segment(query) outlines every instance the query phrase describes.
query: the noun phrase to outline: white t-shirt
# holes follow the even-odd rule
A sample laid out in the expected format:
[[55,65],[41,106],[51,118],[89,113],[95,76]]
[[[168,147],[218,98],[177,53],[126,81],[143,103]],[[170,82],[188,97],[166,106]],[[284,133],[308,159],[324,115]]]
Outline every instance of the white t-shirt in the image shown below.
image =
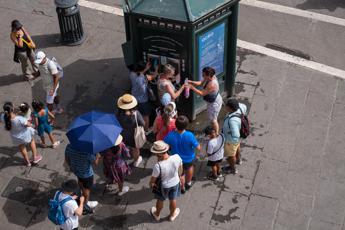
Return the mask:
[[[62,229],[65,230],[71,230],[75,228],[78,228],[79,224],[77,215],[75,215],[75,211],[78,207],[78,205],[76,201],[74,200],[69,200],[71,201],[67,201],[62,207],[66,220],[66,222],[62,225],[58,226]],[[69,196],[69,195],[62,193],[61,193],[59,197],[59,201],[61,201]]]
[[179,167],[182,165],[182,160],[178,154],[175,154],[171,156],[166,160],[161,161],[155,164],[153,171],[152,176],[157,178],[160,174],[160,169],[161,167],[161,172],[162,184],[163,188],[170,188],[175,186],[180,182],[178,172]]
[[225,140],[223,135],[221,134],[217,137],[210,140],[209,141],[207,145],[207,155],[214,153],[213,155],[209,156],[208,155],[208,160],[211,161],[217,161],[223,159],[224,155],[224,144]]
[[58,70],[57,67],[54,62],[47,58],[47,60],[45,64],[39,66],[40,71],[43,83],[43,88],[47,91],[53,89],[54,85],[54,79],[52,75],[58,74]]

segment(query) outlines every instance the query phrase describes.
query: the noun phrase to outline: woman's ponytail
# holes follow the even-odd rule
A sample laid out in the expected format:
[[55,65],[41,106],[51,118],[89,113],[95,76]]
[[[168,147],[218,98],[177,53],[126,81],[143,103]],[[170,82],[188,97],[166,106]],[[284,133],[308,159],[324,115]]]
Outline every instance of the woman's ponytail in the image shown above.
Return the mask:
[[3,107],[4,112],[4,116],[5,126],[6,130],[10,131],[12,127],[11,118],[11,112],[12,114],[14,110],[13,105],[11,102],[6,102]]

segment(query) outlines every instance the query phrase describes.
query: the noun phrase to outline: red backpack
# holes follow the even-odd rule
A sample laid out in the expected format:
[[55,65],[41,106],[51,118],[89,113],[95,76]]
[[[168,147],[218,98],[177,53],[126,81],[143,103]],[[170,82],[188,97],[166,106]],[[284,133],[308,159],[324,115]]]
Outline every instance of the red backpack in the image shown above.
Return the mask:
[[231,116],[230,116],[229,120],[230,119],[233,117],[237,117],[241,119],[241,120],[240,137],[244,139],[248,137],[250,134],[250,123],[247,115],[245,115],[241,109],[240,107],[241,114],[235,114]]

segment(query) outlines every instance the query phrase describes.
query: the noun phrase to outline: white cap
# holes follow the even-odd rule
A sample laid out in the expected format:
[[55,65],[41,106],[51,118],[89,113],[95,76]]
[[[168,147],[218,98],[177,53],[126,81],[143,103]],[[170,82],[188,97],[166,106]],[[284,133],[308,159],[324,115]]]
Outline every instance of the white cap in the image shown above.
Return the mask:
[[42,61],[46,56],[46,54],[42,51],[38,51],[36,55],[36,58],[34,62],[37,64],[40,64]]

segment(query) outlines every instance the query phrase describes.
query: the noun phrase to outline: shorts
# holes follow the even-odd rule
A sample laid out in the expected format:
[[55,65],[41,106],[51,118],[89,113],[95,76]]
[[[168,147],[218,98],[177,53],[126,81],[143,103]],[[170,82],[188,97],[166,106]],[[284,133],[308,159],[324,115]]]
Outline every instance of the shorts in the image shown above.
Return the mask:
[[183,171],[188,170],[193,166],[193,162],[189,162],[191,163],[183,163]]
[[140,113],[144,116],[149,116],[151,114],[152,108],[150,102],[146,102],[142,103],[138,103],[138,107],[137,107]]
[[163,188],[162,195],[159,195],[155,194],[155,198],[159,200],[163,201],[167,199],[172,200],[176,200],[176,198],[180,197],[181,193],[180,184],[179,182],[178,184],[172,187],[168,188]]
[[52,127],[48,124],[42,124],[38,126],[37,129],[38,134],[40,137],[44,135],[44,132],[48,134],[50,134],[52,131]]
[[222,102],[223,104],[222,97],[218,94],[217,98],[216,99],[213,103],[207,103],[207,113],[208,119],[210,122],[215,121],[217,121],[218,116],[222,107]]
[[219,159],[221,160],[213,161],[209,161],[207,162],[207,166],[212,167],[216,165],[217,164],[221,163],[223,160],[224,159]]
[[58,84],[53,94],[54,95],[49,95],[49,91],[45,92],[47,93],[46,98],[46,103],[48,104],[52,104],[54,103],[54,99],[57,95],[57,91],[59,87],[59,84]]
[[231,157],[235,156],[238,148],[239,148],[240,144],[240,143],[235,144],[231,143],[225,143],[224,148],[224,157]]
[[93,185],[93,174],[92,176],[85,178],[79,178],[78,176],[78,181],[81,185],[82,183],[83,188],[91,190],[89,189],[92,189]]

